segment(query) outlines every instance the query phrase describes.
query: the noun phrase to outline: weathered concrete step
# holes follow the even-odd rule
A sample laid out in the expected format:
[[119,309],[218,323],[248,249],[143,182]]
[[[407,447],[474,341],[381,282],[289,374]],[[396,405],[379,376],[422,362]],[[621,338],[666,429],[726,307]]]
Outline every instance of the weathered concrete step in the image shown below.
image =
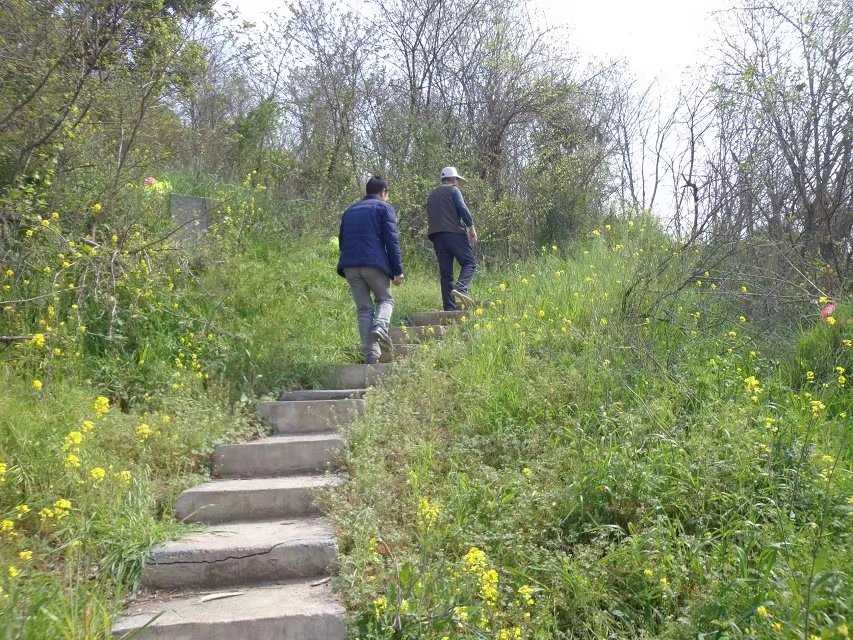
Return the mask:
[[362,398],[366,391],[365,387],[356,389],[313,390],[299,390],[282,392],[278,401],[307,401],[326,400],[355,399]]
[[332,525],[321,519],[306,519],[224,524],[215,526],[202,532],[189,534],[176,541],[168,542],[154,549],[143,571],[143,585],[150,589],[205,589],[226,586],[258,584],[326,575],[335,562],[337,548]]
[[380,380],[382,376],[389,372],[390,364],[373,364],[371,365],[361,364],[338,367],[337,370],[328,377],[328,386],[333,389],[353,389],[357,388],[364,389],[373,386]]
[[339,480],[332,476],[316,475],[301,475],[275,478],[264,478],[214,481],[183,491],[176,501],[175,514],[178,519],[188,522],[217,523],[232,521],[267,520],[277,518],[290,518],[319,514],[312,497],[314,490],[333,486]]
[[281,434],[291,434],[333,431],[338,427],[348,425],[364,411],[364,399],[343,399],[341,400],[326,400],[275,402],[259,402],[256,407],[257,412],[263,417]]
[[444,325],[449,325],[458,322],[460,318],[467,315],[467,311],[435,311],[415,313],[408,316],[407,320],[409,325],[414,326]]
[[380,345],[381,348],[380,363],[390,363],[406,356],[410,351],[411,345],[405,342],[398,342],[400,341],[394,343],[391,349],[386,348],[384,345]]
[[390,333],[392,341],[395,344],[416,342],[420,340],[443,337],[447,332],[449,328],[447,325],[417,325],[419,326],[399,327],[392,327]]
[[344,447],[344,442],[338,434],[317,434],[274,436],[244,443],[219,446],[213,456],[213,475],[222,478],[254,478],[319,471],[334,468],[337,455]]
[[[312,587],[309,582],[229,590],[220,593],[240,593],[235,596],[204,601],[204,597],[216,594],[199,593],[167,600],[160,599],[132,606],[113,628],[114,639],[132,636],[135,640],[346,640],[347,635],[343,608],[326,585]],[[158,618],[147,628],[141,629],[159,613]]]

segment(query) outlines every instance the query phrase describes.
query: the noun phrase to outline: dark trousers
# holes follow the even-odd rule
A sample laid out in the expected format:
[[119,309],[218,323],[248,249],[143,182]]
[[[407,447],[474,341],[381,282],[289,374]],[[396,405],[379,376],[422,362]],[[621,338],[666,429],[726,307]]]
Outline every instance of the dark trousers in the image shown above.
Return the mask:
[[[440,232],[433,234],[430,238],[433,244],[439,268],[441,291],[444,311],[456,310],[456,304],[451,294],[452,289],[467,293],[477,265],[476,258],[466,233]],[[454,259],[460,264],[460,271],[458,280],[454,286]]]

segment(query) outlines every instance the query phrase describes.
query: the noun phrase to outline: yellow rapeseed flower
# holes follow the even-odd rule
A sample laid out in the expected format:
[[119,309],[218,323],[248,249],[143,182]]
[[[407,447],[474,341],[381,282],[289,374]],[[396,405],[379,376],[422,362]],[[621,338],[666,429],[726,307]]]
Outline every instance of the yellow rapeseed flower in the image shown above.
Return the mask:
[[827,324],[831,326],[834,326],[837,322],[835,317],[833,316],[828,316],[826,319]]
[[95,467],[90,470],[90,476],[95,483],[100,482],[106,477],[106,472],[103,468],[99,467]]
[[747,318],[745,316],[741,315],[740,317],[739,315],[739,322],[742,324],[747,322]]
[[747,391],[751,393],[760,392],[761,390],[760,385],[760,381],[754,376],[750,376],[744,379],[744,381]]
[[26,561],[30,561],[32,558],[33,552],[30,550],[23,550],[25,551],[20,551],[18,555],[19,559]]
[[149,425],[143,423],[138,425],[136,429],[136,434],[140,442],[145,442],[149,438],[151,434],[151,430]]
[[66,468],[76,468],[80,466],[80,462],[79,457],[72,453],[69,453],[64,460],[64,464]]
[[102,209],[102,205],[99,203],[94,203],[91,207],[91,211],[96,214],[100,212]]
[[8,468],[6,463],[0,463],[0,484],[3,484],[5,481],[5,476],[7,472]]
[[27,504],[16,505],[15,510],[19,519],[31,511]]
[[0,532],[4,533],[8,533],[14,531],[15,527],[15,522],[9,519],[5,519],[0,522]]
[[81,429],[83,433],[88,433],[95,429],[95,424],[93,421],[89,420],[84,420],[82,424],[82,428]]
[[813,381],[815,378],[815,373],[812,371],[810,370],[806,372],[806,379],[810,381]]
[[117,474],[117,476],[121,484],[129,484],[132,477],[131,472],[127,470],[123,470]]
[[[94,404],[94,411],[97,417],[102,416],[108,412],[110,407],[109,399],[102,396],[100,396],[95,399]],[[81,329],[85,330],[85,326],[81,326]]]
[[39,391],[43,388],[43,384],[41,380],[37,379],[33,381],[32,385],[35,390]]
[[14,578],[18,577],[21,573],[21,572],[17,567],[13,566],[9,566],[8,569],[8,574],[10,578]]
[[482,308],[478,308],[475,310],[475,314],[478,316],[482,316],[484,312]]
[[823,402],[818,400],[810,401],[810,406],[813,416],[818,417],[826,408]]

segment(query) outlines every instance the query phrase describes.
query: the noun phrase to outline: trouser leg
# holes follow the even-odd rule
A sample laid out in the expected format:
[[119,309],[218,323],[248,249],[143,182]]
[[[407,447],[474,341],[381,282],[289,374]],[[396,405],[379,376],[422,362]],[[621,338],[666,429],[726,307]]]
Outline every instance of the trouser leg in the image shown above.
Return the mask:
[[447,245],[447,236],[452,234],[439,233],[433,236],[432,240],[439,268],[439,274],[443,307],[445,311],[456,310],[456,305],[451,294],[453,286],[453,265],[454,257]]
[[454,248],[455,259],[460,263],[460,272],[458,280],[454,288],[466,293],[469,291],[471,282],[477,267],[476,257],[473,249],[467,236],[460,234],[455,234],[459,237],[455,239]]
[[374,307],[370,289],[365,279],[362,275],[362,270],[358,268],[345,269],[345,276],[351,290],[353,298],[357,308],[358,324],[361,343],[365,356],[366,362],[371,363],[378,361],[379,355],[379,346],[371,339],[370,335],[374,320]]
[[376,303],[373,321],[374,326],[379,326],[386,330],[389,328],[393,310],[394,303],[391,280],[382,270],[371,268],[362,268],[362,275],[374,297]]

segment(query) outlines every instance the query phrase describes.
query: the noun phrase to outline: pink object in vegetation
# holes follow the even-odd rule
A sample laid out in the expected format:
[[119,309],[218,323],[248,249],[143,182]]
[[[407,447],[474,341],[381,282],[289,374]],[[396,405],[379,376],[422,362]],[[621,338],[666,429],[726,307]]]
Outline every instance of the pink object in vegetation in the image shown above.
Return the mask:
[[153,186],[157,183],[157,179],[153,176],[149,176],[149,177],[145,179],[144,184],[146,188],[149,188]]
[[821,318],[824,319],[828,318],[835,310],[838,304],[835,303],[831,303],[822,309],[821,314]]

